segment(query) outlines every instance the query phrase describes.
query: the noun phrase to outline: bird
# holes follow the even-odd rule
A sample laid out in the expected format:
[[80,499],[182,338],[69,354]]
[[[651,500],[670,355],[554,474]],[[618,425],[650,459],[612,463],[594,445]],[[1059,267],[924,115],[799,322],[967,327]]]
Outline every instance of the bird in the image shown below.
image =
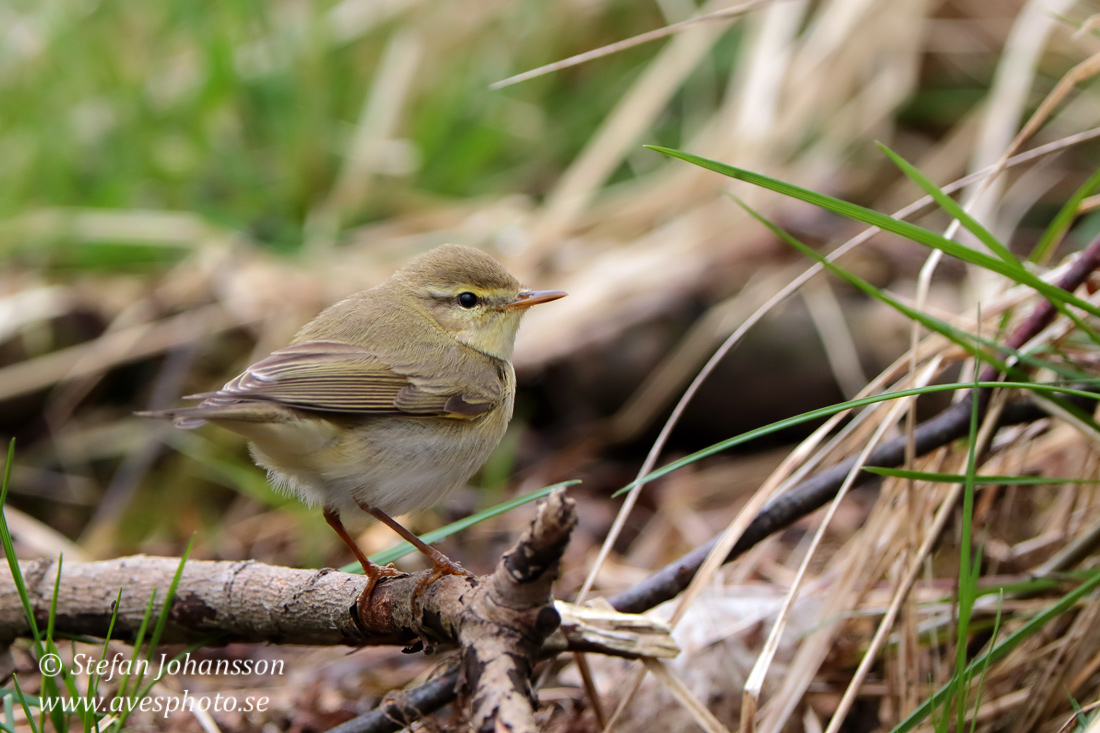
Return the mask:
[[273,485],[312,506],[320,506],[325,519],[362,566],[368,581],[358,599],[362,609],[380,578],[404,574],[371,562],[344,528],[342,517],[361,510],[386,525],[432,560],[432,571],[419,581],[413,598],[442,575],[470,575],[462,566],[419,539],[392,517],[437,504],[466,483],[501,441],[512,415],[517,382],[511,360],[521,316],[532,306],[565,297],[561,290],[526,290],[505,268],[479,249],[450,244],[424,252],[381,283],[330,306],[301,328],[288,346],[276,350],[215,391],[183,398],[201,401],[196,405],[137,414],[172,421],[178,428],[193,429],[209,423],[246,437],[254,463],[266,470]]

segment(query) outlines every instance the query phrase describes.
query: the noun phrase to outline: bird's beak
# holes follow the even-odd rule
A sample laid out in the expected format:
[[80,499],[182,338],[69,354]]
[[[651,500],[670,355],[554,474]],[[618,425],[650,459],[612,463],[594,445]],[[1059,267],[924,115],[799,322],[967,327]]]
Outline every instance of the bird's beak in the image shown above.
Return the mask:
[[517,310],[524,309],[537,304],[553,301],[566,296],[566,292],[555,290],[529,291],[521,291],[512,302],[506,304],[505,308],[511,310]]

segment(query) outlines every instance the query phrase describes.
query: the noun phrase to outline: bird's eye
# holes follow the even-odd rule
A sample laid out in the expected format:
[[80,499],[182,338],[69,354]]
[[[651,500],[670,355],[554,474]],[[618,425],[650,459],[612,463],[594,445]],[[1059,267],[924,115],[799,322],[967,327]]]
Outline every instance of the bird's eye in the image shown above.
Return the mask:
[[457,302],[461,307],[469,309],[475,307],[479,302],[478,296],[474,293],[468,291],[460,293],[457,297]]

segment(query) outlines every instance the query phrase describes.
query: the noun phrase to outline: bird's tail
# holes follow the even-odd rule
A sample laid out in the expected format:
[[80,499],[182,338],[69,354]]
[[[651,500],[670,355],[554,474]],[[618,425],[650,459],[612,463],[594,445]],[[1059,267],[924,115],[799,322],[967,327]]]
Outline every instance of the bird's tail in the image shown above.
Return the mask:
[[[257,401],[235,400],[213,397],[196,406],[152,411],[141,411],[134,414],[144,417],[172,420],[177,428],[186,429],[198,428],[208,422],[279,423],[291,421],[294,417],[293,410],[277,403]],[[197,395],[193,397],[203,397],[206,395]]]
[[172,420],[175,426],[182,429],[194,429],[206,424],[207,420],[200,416],[201,407],[181,408],[151,411],[135,411],[135,415],[142,417],[157,419]]

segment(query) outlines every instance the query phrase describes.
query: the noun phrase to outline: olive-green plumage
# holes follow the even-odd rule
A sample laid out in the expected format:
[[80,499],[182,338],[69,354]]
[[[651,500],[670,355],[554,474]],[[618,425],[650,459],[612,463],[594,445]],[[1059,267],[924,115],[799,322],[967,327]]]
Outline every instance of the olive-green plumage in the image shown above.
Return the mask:
[[[145,414],[173,419],[178,427],[192,428],[209,422],[246,436],[256,463],[267,470],[272,481],[309,504],[321,504],[328,520],[374,579],[383,570],[369,564],[341,526],[340,513],[361,508],[398,530],[390,517],[439,502],[469,479],[500,441],[511,417],[516,384],[510,358],[520,320],[527,307],[564,296],[560,291],[527,291],[491,257],[471,248],[447,244],[420,256],[375,288],[353,295],[325,310],[300,330],[290,345],[257,362],[217,392],[192,396],[204,400],[197,406]],[[430,547],[439,573],[457,569]]]

